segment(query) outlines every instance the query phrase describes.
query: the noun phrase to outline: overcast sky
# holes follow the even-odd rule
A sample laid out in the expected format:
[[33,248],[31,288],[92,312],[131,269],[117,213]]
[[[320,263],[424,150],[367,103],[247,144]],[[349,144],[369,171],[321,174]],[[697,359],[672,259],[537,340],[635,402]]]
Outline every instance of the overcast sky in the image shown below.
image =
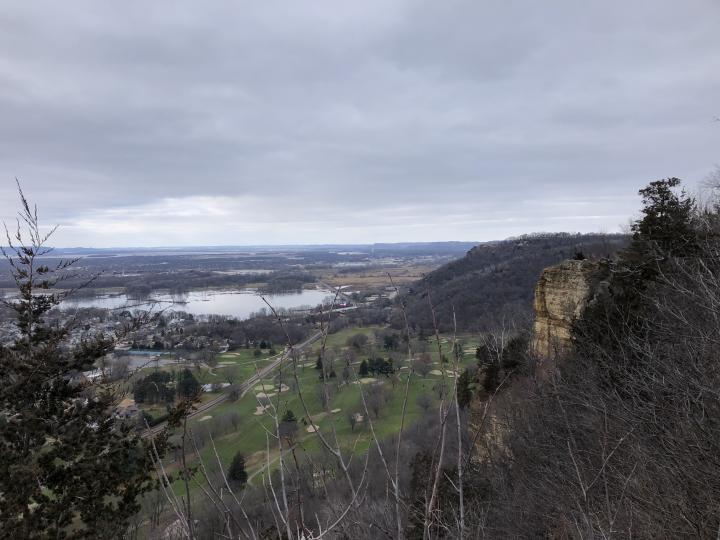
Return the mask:
[[650,180],[676,175],[693,184],[704,178],[720,160],[720,63],[720,4],[719,0],[581,1],[403,0],[210,2],[186,1],[7,1],[0,8],[0,216],[11,220],[17,206],[13,180],[17,176],[47,223],[60,223],[56,246],[127,246],[488,240],[537,231],[616,231],[638,210],[637,190]]

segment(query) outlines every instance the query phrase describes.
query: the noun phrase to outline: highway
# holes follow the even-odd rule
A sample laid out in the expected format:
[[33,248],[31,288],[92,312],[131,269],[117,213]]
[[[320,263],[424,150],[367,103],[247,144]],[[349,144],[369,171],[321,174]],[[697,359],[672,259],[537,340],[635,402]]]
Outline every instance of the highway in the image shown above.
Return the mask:
[[[257,372],[248,379],[239,385],[239,398],[243,397],[256,383],[278,367],[285,360],[290,357],[290,351],[286,349],[283,353],[279,354],[274,361]],[[191,418],[207,412],[216,406],[226,401],[229,396],[229,392],[224,392],[216,398],[201,404],[187,416]],[[301,351],[322,337],[322,332],[317,332],[303,342],[293,347],[296,351]],[[141,434],[143,438],[151,437],[159,433],[166,428],[167,422],[163,422],[146,430]]]

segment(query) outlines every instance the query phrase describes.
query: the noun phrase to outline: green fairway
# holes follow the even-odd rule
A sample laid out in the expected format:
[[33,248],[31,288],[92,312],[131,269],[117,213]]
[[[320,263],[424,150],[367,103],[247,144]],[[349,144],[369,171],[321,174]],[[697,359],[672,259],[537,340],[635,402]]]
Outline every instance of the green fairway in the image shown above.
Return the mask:
[[[189,426],[203,443],[200,454],[209,471],[217,468],[216,456],[205,432],[214,433],[213,438],[222,467],[226,469],[235,453],[239,451],[245,455],[248,474],[254,483],[253,474],[265,468],[269,459],[271,471],[275,466],[278,453],[277,439],[267,433],[275,433],[274,421],[269,411],[276,409],[280,417],[288,408],[293,411],[298,420],[298,429],[295,439],[296,444],[310,453],[320,448],[317,434],[307,431],[313,422],[328,439],[333,439],[333,430],[341,447],[347,450],[354,446],[357,452],[366,451],[373,441],[368,420],[372,421],[376,436],[381,439],[397,434],[401,421],[406,381],[409,371],[405,353],[395,364],[397,372],[392,376],[378,375],[370,376],[360,382],[357,373],[360,363],[370,353],[359,353],[352,367],[351,381],[346,383],[337,377],[327,382],[331,397],[327,407],[322,407],[318,393],[323,388],[319,370],[315,369],[313,359],[318,354],[314,351],[311,356],[299,361],[295,368],[290,361],[283,368],[255,384],[246,395],[234,402],[227,401],[192,419]],[[438,404],[438,384],[443,384],[443,366],[448,374],[444,381],[446,388],[453,386],[452,363],[441,364],[434,339],[422,344],[413,340],[413,349],[427,351],[433,359],[432,371],[423,377],[416,373],[411,375],[408,390],[405,426],[410,426],[427,413],[418,403],[418,398],[422,393],[430,397],[430,412]],[[213,371],[220,377],[223,369],[233,367],[249,377],[254,371],[255,358],[248,358],[252,351],[241,350],[237,356],[230,352],[219,356],[219,364]],[[360,391],[365,391],[367,400],[373,386],[381,386],[388,398],[379,409],[377,416],[371,412],[369,420],[363,408]],[[332,343],[336,351],[343,352],[348,337],[361,332],[371,338],[378,327],[348,328],[329,336],[328,343]],[[475,362],[474,351],[478,341],[463,335],[463,352],[460,371]],[[452,359],[452,337],[442,336],[442,355]],[[360,413],[364,418],[353,427],[348,415]],[[335,364],[338,374],[345,360],[336,358]],[[271,404],[262,399],[262,392],[270,395]],[[282,392],[277,391],[280,380],[284,386]],[[387,355],[385,351],[374,351],[375,355]],[[229,428],[229,418],[233,418],[234,424]],[[264,411],[261,405],[269,405],[269,409]]]
[[[384,327],[378,326],[369,326],[365,327],[351,327],[343,329],[335,333],[327,335],[326,344],[326,348],[345,347],[348,339],[357,334],[361,334],[367,336],[371,341],[373,340],[375,331],[381,330]],[[319,340],[312,350],[317,351],[321,345]]]
[[[150,367],[140,370],[133,375],[125,386],[127,392],[131,393],[133,384],[142,377],[146,376],[152,371],[177,372],[188,368],[201,385],[210,384],[216,384],[220,385],[227,384],[236,385],[240,384],[268,365],[274,357],[270,353],[269,349],[261,350],[259,355],[255,354],[255,349],[239,349],[235,351],[223,353],[216,355],[214,366],[185,364],[171,365],[166,365],[158,368]],[[138,404],[141,410],[155,418],[166,414],[166,406],[162,404]],[[218,388],[218,392],[203,393],[200,398],[201,402],[209,401],[218,395],[222,388]]]

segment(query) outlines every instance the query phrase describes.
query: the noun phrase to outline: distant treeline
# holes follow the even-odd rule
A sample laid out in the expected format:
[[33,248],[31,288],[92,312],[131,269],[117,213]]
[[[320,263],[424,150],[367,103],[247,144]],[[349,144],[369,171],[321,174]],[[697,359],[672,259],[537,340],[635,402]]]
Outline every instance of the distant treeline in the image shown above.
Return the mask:
[[307,273],[276,272],[265,277],[265,284],[262,288],[262,292],[270,294],[275,293],[281,293],[291,291],[297,291],[303,289],[305,284],[315,283],[317,279],[314,275]]
[[[303,264],[307,268],[319,267],[352,257],[341,257],[335,254],[311,253],[290,256],[286,253],[240,254],[229,254],[146,255],[90,256],[81,258],[66,273],[63,283],[64,287],[77,287],[93,277],[91,288],[126,288],[128,292],[140,294],[145,290],[161,290],[182,292],[191,289],[210,287],[241,287],[251,283],[264,283],[275,274],[285,276],[296,273],[306,274],[297,270],[297,264]],[[0,258],[0,288],[15,288],[7,262]],[[61,259],[53,256],[44,258],[42,262],[51,267],[57,266]]]
[[293,344],[297,344],[309,336],[314,327],[310,319],[297,317],[285,321],[283,326],[279,325],[275,317],[271,315],[264,316],[258,315],[246,320],[239,320],[229,317],[213,315],[202,321],[198,321],[185,327],[184,335],[206,336],[212,339],[227,339],[231,348],[244,347],[250,347],[263,341],[284,346],[289,338]]
[[[130,297],[139,299],[147,297],[158,291],[181,295],[193,290],[208,288],[240,288],[259,283],[264,284],[263,291],[267,293],[276,293],[300,290],[306,284],[315,282],[316,278],[312,275],[304,272],[281,271],[275,272],[243,274],[235,273],[223,273],[198,269],[170,271],[165,269],[161,271],[145,270],[132,275],[116,272],[104,272],[95,276],[91,271],[83,272],[76,272],[62,283],[66,288],[79,287],[91,280],[88,287],[81,288],[73,295],[76,297],[96,295],[95,289],[120,288]],[[0,279],[0,287],[12,288],[13,284],[10,280]]]
[[129,296],[142,298],[160,290],[180,295],[194,289],[211,288],[234,288],[243,287],[253,284],[264,283],[262,291],[266,293],[279,293],[300,290],[305,284],[313,283],[317,280],[313,275],[306,273],[295,273],[286,271],[257,274],[225,274],[196,270],[167,274],[149,274],[132,280],[124,286],[126,292]]
[[[449,331],[453,325],[453,309],[459,330],[482,330],[493,328],[505,313],[518,320],[531,313],[534,286],[543,269],[562,260],[575,257],[609,257],[627,244],[628,237],[623,235],[549,233],[528,235],[501,241],[481,244],[470,250],[464,258],[451,262],[432,272],[405,291],[401,298],[406,304],[406,310],[411,326],[427,330],[433,327],[431,303],[435,311],[438,327]],[[402,326],[402,315],[398,308],[392,316],[392,324],[397,327]]]
[[[136,298],[144,298],[156,291],[167,291],[173,294],[182,295],[193,289],[214,288],[231,288],[247,286],[252,283],[257,283],[269,278],[271,274],[235,275],[229,275],[197,270],[191,270],[182,272],[157,274],[149,273],[133,278],[125,278],[123,287],[128,296]],[[112,281],[111,276],[104,276],[99,279],[100,286],[109,287],[119,285],[106,285],[107,281]]]

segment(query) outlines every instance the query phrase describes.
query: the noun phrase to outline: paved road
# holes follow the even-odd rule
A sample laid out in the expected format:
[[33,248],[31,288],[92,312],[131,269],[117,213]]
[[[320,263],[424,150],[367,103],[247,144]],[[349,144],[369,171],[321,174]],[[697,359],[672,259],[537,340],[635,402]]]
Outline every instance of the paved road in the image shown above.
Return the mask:
[[[277,356],[272,363],[257,372],[238,387],[241,398],[260,380],[279,366],[284,360],[288,358],[290,353],[287,349],[286,351]],[[229,396],[228,391],[211,400],[199,405],[188,417],[191,418],[206,412],[227,400]],[[162,431],[166,426],[167,422],[163,422],[144,431],[142,435],[143,438],[151,437]],[[322,332],[317,332],[305,341],[295,346],[295,350],[302,350],[322,337]]]

